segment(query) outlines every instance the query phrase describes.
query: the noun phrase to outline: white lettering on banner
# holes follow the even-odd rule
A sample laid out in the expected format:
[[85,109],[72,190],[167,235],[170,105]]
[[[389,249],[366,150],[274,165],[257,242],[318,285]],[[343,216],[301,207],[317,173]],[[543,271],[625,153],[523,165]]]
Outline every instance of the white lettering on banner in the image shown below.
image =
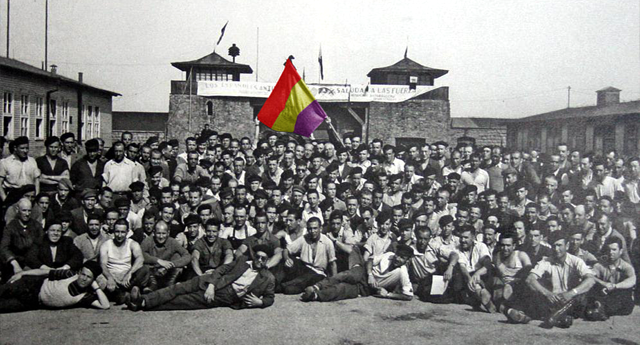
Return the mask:
[[[404,86],[398,85],[337,85],[307,84],[310,91],[319,102],[384,102],[393,103],[402,102],[436,89],[436,87],[430,86],[418,86],[412,90],[408,85]],[[276,83],[248,82],[218,81],[198,81],[198,96],[205,96],[247,97],[254,98],[268,98]]]

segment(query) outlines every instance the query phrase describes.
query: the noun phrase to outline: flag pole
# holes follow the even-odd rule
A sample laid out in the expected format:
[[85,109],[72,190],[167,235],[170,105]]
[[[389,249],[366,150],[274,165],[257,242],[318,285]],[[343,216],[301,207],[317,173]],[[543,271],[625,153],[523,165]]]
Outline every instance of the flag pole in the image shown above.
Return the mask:
[[191,133],[191,119],[192,95],[192,80],[193,66],[192,68],[191,66],[188,80],[189,84],[189,104],[188,123],[188,128],[189,136]]

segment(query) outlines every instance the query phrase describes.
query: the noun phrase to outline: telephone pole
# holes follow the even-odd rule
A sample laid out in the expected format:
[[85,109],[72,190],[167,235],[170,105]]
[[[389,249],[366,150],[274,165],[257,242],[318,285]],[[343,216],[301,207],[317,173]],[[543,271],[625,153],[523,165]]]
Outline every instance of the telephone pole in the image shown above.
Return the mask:
[[567,108],[570,108],[571,92],[571,88],[569,85],[567,89],[568,91],[568,99]]

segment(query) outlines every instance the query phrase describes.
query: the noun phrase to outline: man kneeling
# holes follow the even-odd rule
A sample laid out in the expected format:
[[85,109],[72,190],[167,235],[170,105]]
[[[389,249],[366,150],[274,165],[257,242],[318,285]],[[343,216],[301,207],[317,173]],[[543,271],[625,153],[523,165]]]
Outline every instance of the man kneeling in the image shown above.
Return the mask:
[[267,245],[258,245],[253,248],[254,257],[251,261],[245,256],[241,256],[231,263],[221,266],[212,273],[199,276],[185,282],[158,290],[141,296],[139,287],[134,287],[131,294],[131,301],[127,306],[133,311],[141,309],[152,311],[167,310],[187,310],[204,309],[218,307],[229,307],[234,309],[253,308],[265,308],[271,306],[274,301],[275,278],[268,270],[266,264],[273,253]]

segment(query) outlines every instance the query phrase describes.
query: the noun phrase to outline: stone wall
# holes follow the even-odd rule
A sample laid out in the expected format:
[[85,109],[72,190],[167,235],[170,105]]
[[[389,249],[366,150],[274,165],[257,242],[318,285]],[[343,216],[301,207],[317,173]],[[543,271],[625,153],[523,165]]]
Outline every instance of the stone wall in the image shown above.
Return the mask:
[[428,142],[440,140],[450,141],[450,108],[448,100],[410,100],[400,103],[385,103],[373,102],[370,104],[369,117],[370,121],[369,136],[370,140],[377,138],[382,139],[385,143],[396,144],[396,138],[423,138]]
[[[140,144],[144,144],[148,138],[155,136],[159,137],[160,142],[165,140],[165,132],[143,131],[135,131],[129,130],[129,132],[133,134],[133,141]],[[126,131],[120,130],[114,130],[111,134],[112,143],[121,140],[122,133]]]
[[[182,143],[186,137],[199,133],[206,125],[220,133],[229,132],[235,137],[239,137],[247,136],[252,137],[255,129],[254,112],[248,99],[242,98],[231,98],[227,97],[213,98],[192,95],[189,103],[189,95],[179,94],[171,94],[170,99],[169,116],[167,125],[168,135],[169,138],[177,138]],[[207,115],[207,102],[212,102],[213,106],[213,115]],[[188,109],[191,102],[191,110]]]
[[496,146],[506,146],[507,142],[507,130],[506,125],[502,127],[492,128],[471,128],[467,129],[457,128],[450,129],[450,137],[449,141],[450,145],[455,146],[458,138],[465,136],[471,137],[476,139],[476,146],[483,146],[487,145]]

